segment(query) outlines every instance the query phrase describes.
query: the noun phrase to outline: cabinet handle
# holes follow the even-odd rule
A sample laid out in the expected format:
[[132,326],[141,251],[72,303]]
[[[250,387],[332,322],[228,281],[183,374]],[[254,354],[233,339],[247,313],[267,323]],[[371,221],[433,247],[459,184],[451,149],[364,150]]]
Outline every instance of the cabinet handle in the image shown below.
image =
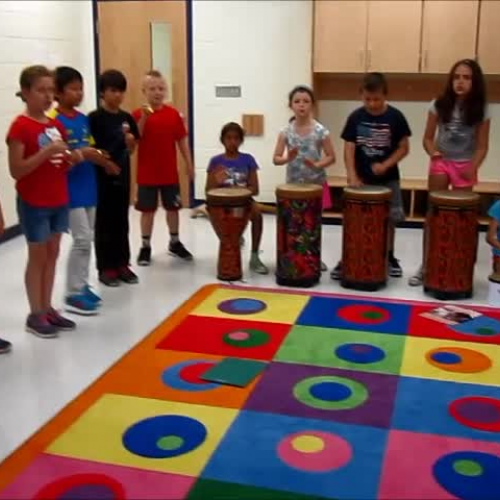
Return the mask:
[[428,51],[426,50],[424,50],[423,55],[422,65],[422,69],[425,70],[427,69],[428,59]]
[[360,49],[358,54],[359,58],[359,65],[360,69],[364,71],[365,69],[365,51],[362,49]]
[[367,65],[367,69],[370,70],[371,68],[371,56],[372,50],[370,49],[369,48],[367,54],[368,58]]

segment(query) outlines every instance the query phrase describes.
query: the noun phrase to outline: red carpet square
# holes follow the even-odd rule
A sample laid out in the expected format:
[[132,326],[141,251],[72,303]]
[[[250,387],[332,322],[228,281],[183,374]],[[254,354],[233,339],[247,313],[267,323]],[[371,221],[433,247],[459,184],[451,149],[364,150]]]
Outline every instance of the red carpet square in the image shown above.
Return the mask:
[[164,339],[157,345],[157,349],[175,350],[263,360],[271,360],[279,348],[292,326],[284,324],[265,322],[254,322],[237,319],[237,320],[196,316],[190,315]]

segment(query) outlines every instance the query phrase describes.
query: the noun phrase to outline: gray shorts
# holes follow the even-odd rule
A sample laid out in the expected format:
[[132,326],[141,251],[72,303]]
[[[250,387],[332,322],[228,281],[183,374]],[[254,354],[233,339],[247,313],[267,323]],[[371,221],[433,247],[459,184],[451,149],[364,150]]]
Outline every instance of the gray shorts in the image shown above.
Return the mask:
[[390,214],[390,219],[394,225],[404,221],[406,217],[404,211],[402,194],[399,180],[392,180],[376,185],[383,186],[389,188],[392,192],[392,196]]

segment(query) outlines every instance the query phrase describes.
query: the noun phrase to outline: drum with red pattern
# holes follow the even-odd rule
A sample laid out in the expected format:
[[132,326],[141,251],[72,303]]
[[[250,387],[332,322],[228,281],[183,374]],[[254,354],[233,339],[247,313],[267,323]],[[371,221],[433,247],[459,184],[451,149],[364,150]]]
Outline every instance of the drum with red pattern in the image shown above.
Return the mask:
[[480,204],[480,197],[476,193],[460,191],[439,191],[429,193],[429,209],[426,221],[426,246],[424,254],[424,291],[440,300],[458,300],[472,297],[473,289],[474,268],[476,261],[478,241],[478,219]]
[[220,241],[218,260],[218,279],[225,281],[234,281],[241,280],[242,274],[240,239],[248,223],[250,217],[252,200],[252,194],[250,190],[243,188],[218,188],[210,190],[207,194],[207,209],[211,223]]
[[392,194],[391,190],[382,186],[363,186],[358,188],[348,187],[344,189],[343,236],[341,285],[346,288],[368,291],[375,291],[385,286],[388,278],[388,246],[390,206]]

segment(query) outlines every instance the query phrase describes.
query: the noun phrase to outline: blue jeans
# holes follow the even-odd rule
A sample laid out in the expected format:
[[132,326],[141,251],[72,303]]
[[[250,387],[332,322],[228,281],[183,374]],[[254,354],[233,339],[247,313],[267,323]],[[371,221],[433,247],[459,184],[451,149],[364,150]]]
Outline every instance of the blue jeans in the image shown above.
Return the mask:
[[21,227],[26,238],[29,243],[44,243],[50,240],[53,235],[69,231],[69,211],[68,206],[50,207],[36,207],[29,204],[17,197],[17,209]]

